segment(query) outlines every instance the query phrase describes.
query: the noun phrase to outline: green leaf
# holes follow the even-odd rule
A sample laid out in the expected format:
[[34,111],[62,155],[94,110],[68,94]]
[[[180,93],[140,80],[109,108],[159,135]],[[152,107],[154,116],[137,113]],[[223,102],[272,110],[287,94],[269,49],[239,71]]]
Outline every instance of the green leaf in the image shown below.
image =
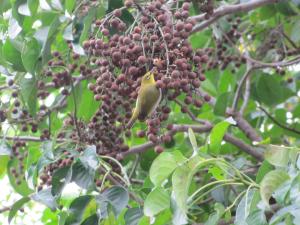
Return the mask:
[[153,162],[149,171],[150,177],[151,182],[156,186],[160,186],[164,180],[166,180],[178,165],[185,160],[185,159],[179,151],[175,151],[173,152],[164,152],[159,155]]
[[47,188],[47,189],[42,190],[36,193],[31,196],[31,199],[35,201],[43,204],[50,208],[50,209],[55,210],[58,206],[56,202],[56,201],[55,197],[51,194],[51,188]]
[[6,39],[6,40],[3,46],[2,47],[2,54],[5,60],[6,60],[13,65],[13,68],[18,71],[25,71],[22,61],[21,56],[20,50],[19,52],[16,47],[15,47],[10,39]]
[[93,168],[91,169],[96,170],[98,166],[99,162],[98,156],[96,152],[96,146],[92,145],[94,146],[89,146],[84,150],[83,154],[80,158],[81,163],[87,168]]
[[39,0],[27,0],[27,3],[29,10],[30,8],[31,16],[34,16],[36,14],[39,4]]
[[248,225],[246,221],[247,218],[250,212],[251,208],[251,204],[254,198],[254,193],[255,193],[253,189],[250,189],[249,192],[248,192],[244,195],[242,199],[239,203],[236,210],[235,222],[234,224],[244,225]]
[[60,195],[63,190],[64,186],[70,182],[72,175],[72,171],[71,167],[67,166],[67,167],[60,168],[56,170],[53,174],[52,179],[52,185],[51,192],[53,196],[55,196]]
[[289,179],[289,176],[285,171],[277,169],[278,170],[274,170],[265,175],[260,185],[260,191],[261,197],[264,203],[268,206],[269,204],[269,200],[272,195],[273,192],[280,187],[283,183]]
[[9,156],[7,155],[0,155],[0,180],[3,174],[4,175],[6,171],[7,165],[9,161]]
[[266,225],[268,224],[266,219],[265,214],[263,210],[258,209],[258,210],[255,211],[250,213],[246,220],[247,224],[252,225],[250,224],[261,225]]
[[225,114],[228,102],[230,95],[230,93],[228,92],[224,92],[226,93],[223,93],[217,98],[216,103],[214,107],[214,113],[217,115],[221,116],[225,116]]
[[71,204],[70,205],[68,212],[69,212],[69,215],[66,220],[65,225],[74,225],[80,223],[81,220],[85,210],[88,205],[93,198],[93,196],[87,195],[83,195],[85,196],[81,196],[73,200]]
[[78,104],[78,118],[82,118],[86,121],[89,121],[99,108],[100,102],[95,102],[94,98],[94,94],[87,88],[88,83],[87,81],[83,81],[82,83],[85,88],[82,93],[82,99],[84,99],[84,101],[80,101],[80,104]]
[[193,148],[194,152],[195,153],[197,153],[198,152],[197,141],[194,133],[192,129],[189,127],[188,131],[189,139]]
[[[84,40],[86,40],[88,37],[89,32],[91,28],[91,24],[93,21],[96,15],[97,10],[96,8],[92,8],[88,13],[86,17],[85,17],[83,21],[84,25],[84,27],[80,37],[79,43],[82,44]],[[101,6],[99,7],[103,9],[103,7]],[[105,11],[104,9],[104,13],[105,15]]]
[[[28,186],[24,178],[21,174],[16,178],[16,177],[13,173],[12,175],[12,170],[16,168],[20,165],[20,161],[16,158],[14,158],[9,161],[7,165],[7,174],[11,185],[17,193],[18,193],[23,196],[27,196],[33,192]],[[19,184],[17,183],[20,182]]]
[[280,84],[277,79],[273,76],[266,74],[261,74],[256,85],[256,89],[259,100],[268,105],[273,105],[281,102],[282,100],[282,88]]
[[79,160],[72,165],[72,177],[71,181],[73,181],[80,187],[84,189],[90,189],[94,184],[94,180],[95,170],[82,164]]
[[149,193],[145,201],[144,206],[144,214],[151,217],[166,209],[168,209],[170,206],[170,197],[168,193],[163,189],[159,187],[157,187]]
[[291,33],[291,37],[292,41],[296,42],[296,43],[300,41],[299,33],[300,27],[300,21],[298,20],[296,20],[293,26]]
[[65,4],[64,7],[65,5],[65,10],[67,10],[69,14],[72,14],[74,8],[76,3],[76,0],[65,0]]
[[20,199],[12,205],[10,210],[9,212],[8,219],[8,223],[10,223],[18,211],[19,210],[23,207],[23,205],[30,201],[30,198],[28,197],[24,197]]
[[126,212],[124,216],[125,222],[126,225],[138,225],[138,224],[140,220],[143,215],[143,210],[140,208],[129,208]]
[[98,219],[99,221],[97,214],[94,214],[90,216],[83,221],[80,225],[93,225],[98,224]]
[[225,211],[225,209],[223,205],[219,203],[216,203],[214,207],[215,208],[215,212],[209,216],[209,218],[205,223],[205,225],[218,225],[219,220],[221,219]]
[[111,205],[115,216],[117,217],[121,212],[127,205],[129,200],[129,195],[126,189],[120,186],[114,186],[108,189],[107,189],[102,193],[100,195],[97,199],[97,201],[98,203],[106,205],[105,209],[106,208],[107,210],[108,204]]
[[179,208],[184,212],[186,212],[187,208],[186,206],[190,181],[190,174],[191,170],[188,166],[184,165],[177,167],[172,176],[172,180],[174,196],[175,200],[178,205]]
[[210,146],[209,151],[214,154],[219,154],[221,146],[221,143],[226,132],[228,128],[231,124],[231,123],[225,120],[225,121],[220,122],[214,126],[210,134],[209,139],[210,141],[209,148]]
[[24,66],[27,71],[33,75],[35,75],[36,67],[37,62],[39,58],[41,49],[39,44],[37,40],[34,38],[32,38],[32,39],[24,43],[23,48],[21,54],[22,61]]
[[268,145],[265,152],[265,159],[269,161],[268,162],[275,166],[284,167],[288,165],[290,158],[290,153],[291,155],[292,151],[296,151],[296,149],[288,147],[273,145]]
[[37,99],[37,89],[36,80],[34,76],[30,77],[32,78],[27,78],[25,75],[21,80],[20,82],[21,92],[22,97],[29,110],[30,114],[34,116],[36,115]]
[[0,156],[3,155],[11,155],[11,148],[8,144],[3,141],[5,140],[0,140]]
[[264,160],[257,173],[256,178],[256,182],[259,183],[261,182],[265,175],[269,172],[275,168],[266,160]]

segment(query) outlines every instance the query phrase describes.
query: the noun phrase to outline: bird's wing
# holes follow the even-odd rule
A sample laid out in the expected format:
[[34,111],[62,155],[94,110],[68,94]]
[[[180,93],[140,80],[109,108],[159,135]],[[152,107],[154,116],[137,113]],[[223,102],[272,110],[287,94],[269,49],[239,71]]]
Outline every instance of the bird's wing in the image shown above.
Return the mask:
[[161,90],[152,85],[151,86],[149,85],[150,86],[145,86],[143,90],[139,95],[139,105],[140,107],[139,120],[143,121],[144,120],[153,113],[156,108],[160,102],[161,98]]

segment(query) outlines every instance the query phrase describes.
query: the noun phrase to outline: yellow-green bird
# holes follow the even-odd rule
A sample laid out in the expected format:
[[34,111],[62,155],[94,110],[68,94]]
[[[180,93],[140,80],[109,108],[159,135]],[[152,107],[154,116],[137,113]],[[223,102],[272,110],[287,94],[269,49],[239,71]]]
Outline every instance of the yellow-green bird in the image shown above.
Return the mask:
[[152,115],[156,108],[159,104],[162,96],[161,89],[156,88],[156,83],[154,77],[154,73],[150,71],[149,70],[142,78],[140,90],[139,90],[135,108],[134,108],[132,116],[126,126],[127,128],[131,128],[137,119],[140,121],[145,121],[146,118]]

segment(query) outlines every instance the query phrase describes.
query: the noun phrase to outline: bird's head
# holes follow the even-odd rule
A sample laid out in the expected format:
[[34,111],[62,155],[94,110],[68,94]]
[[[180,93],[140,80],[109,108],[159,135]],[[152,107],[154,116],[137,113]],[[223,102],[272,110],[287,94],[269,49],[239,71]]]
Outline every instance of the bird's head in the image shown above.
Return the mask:
[[155,83],[154,74],[154,73],[150,71],[146,73],[142,78],[141,85],[149,84],[153,84]]

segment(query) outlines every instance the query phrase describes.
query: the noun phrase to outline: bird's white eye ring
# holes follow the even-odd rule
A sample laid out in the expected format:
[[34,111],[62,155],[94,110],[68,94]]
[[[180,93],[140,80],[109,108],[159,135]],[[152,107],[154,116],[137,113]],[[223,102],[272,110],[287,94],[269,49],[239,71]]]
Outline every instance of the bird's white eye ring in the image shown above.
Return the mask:
[[150,78],[150,76],[147,76],[146,79],[149,80]]

